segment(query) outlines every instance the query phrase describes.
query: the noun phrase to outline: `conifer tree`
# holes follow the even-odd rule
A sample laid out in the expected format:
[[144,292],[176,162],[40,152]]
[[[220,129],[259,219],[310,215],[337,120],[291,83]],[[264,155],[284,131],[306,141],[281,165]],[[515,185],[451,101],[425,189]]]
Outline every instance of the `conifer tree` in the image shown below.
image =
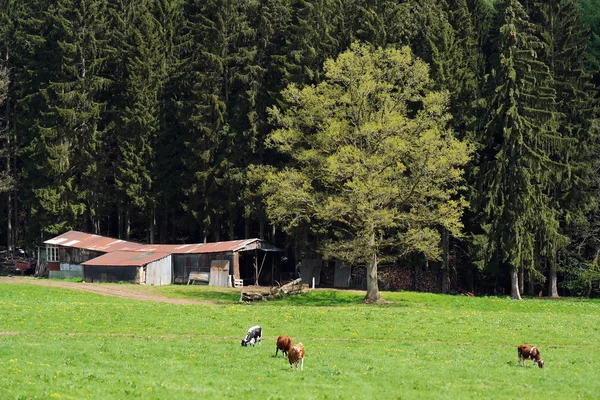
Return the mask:
[[9,26],[10,22],[9,5],[7,0],[0,1],[0,196],[4,196],[6,192],[12,190],[12,176],[10,167],[12,163],[11,148],[11,138],[9,135],[9,108],[8,103],[9,79],[8,64],[10,32]]
[[45,103],[41,90],[46,86],[54,72],[52,66],[56,64],[58,53],[55,45],[49,39],[51,27],[48,22],[46,12],[50,4],[50,1],[25,1],[8,1],[3,9],[6,24],[2,24],[3,38],[3,57],[8,65],[11,81],[8,102],[8,134],[11,139],[12,157],[11,172],[15,186],[13,191],[9,193],[7,204],[7,228],[9,247],[16,245],[31,245],[37,241],[47,218],[34,193],[35,189],[48,184],[40,170],[44,159],[39,158],[36,136],[45,107]]
[[273,58],[279,77],[279,85],[278,92],[290,83],[315,83],[322,80],[322,65],[326,59],[335,55],[341,50],[339,41],[335,34],[340,22],[340,2],[333,0],[291,0],[290,9],[290,21],[284,28],[283,36],[285,41],[278,50],[277,56]]
[[46,15],[51,28],[50,38],[57,47],[57,63],[46,67],[52,69],[52,79],[41,92],[48,107],[40,124],[35,146],[40,158],[40,172],[44,175],[45,184],[35,188],[35,195],[49,219],[45,229],[49,232],[58,233],[70,228],[76,228],[99,232],[100,194],[103,188],[102,180],[98,178],[98,167],[102,133],[98,125],[103,104],[99,102],[99,94],[107,82],[101,71],[105,45],[105,2],[101,0],[85,0],[81,1],[61,0],[49,7]]
[[131,231],[131,220],[137,216],[140,224],[146,225],[143,231],[148,233],[144,239],[154,243],[154,212],[156,203],[155,186],[155,149],[159,124],[159,100],[161,87],[164,76],[164,55],[160,46],[158,23],[152,13],[152,1],[114,2],[113,25],[121,29],[114,29],[114,40],[118,45],[115,52],[117,56],[115,70],[121,72],[114,77],[119,79],[119,84],[112,87],[117,90],[113,95],[112,127],[117,149],[112,167],[116,186],[119,208],[123,214],[125,237],[129,238]]
[[556,243],[560,234],[558,230],[558,214],[549,196],[557,170],[563,167],[557,155],[565,145],[557,130],[558,115],[555,111],[555,92],[549,70],[540,58],[545,48],[522,5],[517,0],[502,0],[499,5],[496,24],[495,55],[489,77],[488,106],[489,118],[480,138],[480,170],[478,179],[479,207],[483,217],[482,226],[488,237],[487,248],[488,257],[496,259],[499,265],[508,267],[510,275],[512,297],[520,299],[518,274],[522,269],[533,273],[537,270],[535,253],[541,241],[549,239]]
[[4,104],[7,102],[9,82],[9,77],[8,70],[0,61],[0,144],[0,160],[2,160],[2,164],[0,164],[0,196],[12,189],[12,176],[10,175],[11,153],[10,140],[8,134],[8,107]]
[[[598,178],[595,172],[598,161],[597,152],[597,133],[593,124],[597,116],[597,103],[594,99],[594,91],[591,74],[585,70],[585,58],[589,35],[581,22],[575,1],[550,0],[543,2],[536,2],[532,5],[535,21],[542,29],[546,47],[544,58],[550,69],[557,94],[557,106],[563,117],[559,129],[561,136],[572,139],[562,153],[562,162],[569,165],[569,173],[559,175],[551,193],[554,198],[554,207],[561,212],[561,232],[565,234],[572,229],[573,221],[581,221],[597,208],[597,199],[594,193]],[[553,297],[558,297],[557,278],[557,264],[558,254],[568,243],[565,237],[561,246],[550,240],[546,247],[541,249],[541,253],[546,256],[549,265],[548,278],[548,294]]]
[[187,44],[188,50],[185,62],[184,97],[180,103],[185,120],[185,136],[184,143],[186,150],[184,160],[189,186],[186,190],[188,212],[199,222],[203,241],[212,233],[214,240],[220,240],[222,220],[225,213],[231,214],[233,207],[231,193],[238,189],[239,174],[229,171],[235,162],[232,158],[231,152],[240,128],[233,124],[243,122],[230,117],[245,109],[247,114],[248,108],[239,102],[244,93],[245,82],[249,82],[254,55],[247,43],[249,32],[248,15],[248,3],[223,0],[205,2],[193,1],[187,6],[186,15],[188,22]]
[[181,150],[183,146],[181,125],[178,120],[177,101],[179,94],[177,80],[179,76],[177,72],[180,64],[180,58],[184,16],[184,0],[154,0],[153,13],[158,24],[158,31],[160,47],[160,52],[164,54],[164,65],[159,69],[162,74],[159,101],[159,123],[157,135],[155,172],[156,182],[154,189],[157,199],[157,218],[159,241],[163,243],[176,241],[172,234],[175,229],[176,221],[183,221],[181,205],[186,201],[181,189],[184,187],[183,176],[184,167],[181,160]]

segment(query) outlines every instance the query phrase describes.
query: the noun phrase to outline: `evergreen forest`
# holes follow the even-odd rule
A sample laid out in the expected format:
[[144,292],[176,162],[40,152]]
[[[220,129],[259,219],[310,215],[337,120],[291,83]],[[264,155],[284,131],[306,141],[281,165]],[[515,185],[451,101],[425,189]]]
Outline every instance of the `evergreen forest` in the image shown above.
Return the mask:
[[600,0],[0,0],[0,247],[34,249],[45,240],[72,229],[151,244],[209,242],[259,237],[284,248],[290,260],[321,257],[374,266],[388,264],[443,271],[442,291],[485,287],[488,293],[583,296],[600,296],[600,164],[598,110],[600,83]]

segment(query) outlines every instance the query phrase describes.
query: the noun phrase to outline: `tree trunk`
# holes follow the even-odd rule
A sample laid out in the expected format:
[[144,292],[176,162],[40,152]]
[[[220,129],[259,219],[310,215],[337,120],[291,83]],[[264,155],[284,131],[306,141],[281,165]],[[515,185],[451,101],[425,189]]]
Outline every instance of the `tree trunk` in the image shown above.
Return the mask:
[[117,220],[118,218],[117,225],[117,237],[118,239],[122,239],[123,235],[122,234],[123,230],[122,228],[123,224],[122,219],[122,212],[121,207],[118,207],[117,214]]
[[229,233],[229,239],[227,240],[235,240],[235,223],[236,217],[235,212],[232,207],[229,212],[229,221],[228,225],[229,230],[228,235]]
[[372,253],[370,261],[367,266],[367,292],[364,301],[367,303],[374,303],[379,302],[381,298],[380,293],[378,287],[378,280],[377,271],[378,263],[377,254],[375,248],[375,233],[372,234],[370,241],[370,245]]
[[519,288],[518,270],[516,266],[511,266],[510,268],[511,282],[511,298],[515,299],[520,300],[522,299],[520,295]]
[[521,293],[525,293],[524,288],[524,268],[522,265],[519,269],[519,292]]
[[162,222],[159,229],[160,233],[159,237],[160,243],[168,243],[167,239],[168,223],[168,211],[166,207],[163,211],[163,215]]
[[149,236],[149,242],[150,244],[154,244],[155,240],[155,235],[156,215],[156,211],[155,207],[153,207],[149,226],[149,231],[150,229]]
[[264,240],[264,230],[265,224],[264,217],[262,216],[260,217],[259,228],[259,238],[262,240]]
[[[7,206],[7,248],[9,251],[13,249],[13,237],[12,214],[12,188],[9,186],[7,193],[8,197]],[[9,179],[12,175],[11,170],[11,144],[9,128],[8,119],[8,100],[6,100],[7,104],[6,111],[6,116],[7,120],[6,127],[6,147],[7,151],[6,158],[6,165],[7,175]]]
[[[9,180],[12,176],[11,171],[11,152],[12,154],[9,117],[10,106],[9,108],[9,98],[5,98],[5,120],[6,122],[4,127],[0,125],[0,134],[5,128],[6,138],[6,170]],[[7,193],[7,209],[6,207],[7,215],[7,249],[12,250],[13,237],[12,214],[12,191],[9,185]],[[9,53],[7,48],[5,59],[6,64],[8,67]]]
[[221,225],[220,221],[220,217],[218,213],[215,216],[215,224],[214,228],[215,242],[219,242],[220,240],[220,225]]
[[126,232],[125,231],[126,240],[130,240],[131,229],[130,214],[129,208],[128,207],[125,213],[125,216]]
[[245,216],[244,227],[244,237],[245,239],[249,239],[250,237],[250,218],[249,216]]
[[443,249],[442,260],[443,264],[442,269],[442,280],[441,293],[448,293],[449,283],[449,236],[447,228],[442,228],[442,251]]
[[259,251],[255,250],[254,260],[255,276],[255,286],[259,286],[258,280],[259,278],[258,259],[258,252]]
[[534,296],[535,295],[534,290],[534,283],[532,278],[530,277],[528,281],[528,289],[527,293],[532,296]]
[[557,289],[557,267],[554,256],[551,256],[549,263],[550,263],[549,276],[549,282],[548,295],[551,297],[559,297]]

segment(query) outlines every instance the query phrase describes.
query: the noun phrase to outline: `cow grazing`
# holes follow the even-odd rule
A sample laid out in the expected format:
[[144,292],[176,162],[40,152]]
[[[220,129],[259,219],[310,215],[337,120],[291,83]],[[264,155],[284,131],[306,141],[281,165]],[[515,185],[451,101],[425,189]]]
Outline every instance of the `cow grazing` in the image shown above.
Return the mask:
[[300,362],[300,369],[303,370],[303,364],[304,356],[305,352],[302,343],[291,346],[288,351],[288,360],[290,364],[290,369],[294,364],[297,370]]
[[279,350],[281,350],[284,356],[287,356],[287,354],[289,350],[292,345],[292,340],[289,336],[281,335],[277,338],[276,351],[275,358],[277,355]]
[[544,368],[544,361],[541,357],[539,350],[534,346],[529,345],[525,344],[520,344],[518,348],[519,365],[521,365],[521,360],[523,366],[526,366],[526,360],[531,359],[533,364],[537,363],[540,368]]
[[255,346],[258,342],[260,345],[262,338],[262,330],[260,326],[254,326],[250,328],[249,328],[245,337],[241,342],[241,346],[245,347],[249,345]]

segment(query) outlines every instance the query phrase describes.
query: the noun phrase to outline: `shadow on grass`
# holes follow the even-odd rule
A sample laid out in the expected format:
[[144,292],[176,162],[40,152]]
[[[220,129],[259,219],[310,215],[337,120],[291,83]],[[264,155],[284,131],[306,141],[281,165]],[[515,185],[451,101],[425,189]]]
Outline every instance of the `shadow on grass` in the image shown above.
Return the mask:
[[390,307],[406,306],[395,301],[375,304],[367,304],[363,303],[365,295],[362,293],[358,293],[353,291],[333,290],[314,290],[307,293],[295,295],[291,295],[278,300],[269,301],[269,303],[276,303],[284,305],[301,306],[325,306],[329,307],[334,306],[355,306],[359,305],[369,307],[373,306],[378,307],[382,306],[385,307],[392,306]]
[[165,296],[200,301],[210,301],[218,303],[238,303],[241,294],[237,291],[212,289],[208,289],[208,287],[196,287],[173,285],[160,287],[160,288],[157,292]]

